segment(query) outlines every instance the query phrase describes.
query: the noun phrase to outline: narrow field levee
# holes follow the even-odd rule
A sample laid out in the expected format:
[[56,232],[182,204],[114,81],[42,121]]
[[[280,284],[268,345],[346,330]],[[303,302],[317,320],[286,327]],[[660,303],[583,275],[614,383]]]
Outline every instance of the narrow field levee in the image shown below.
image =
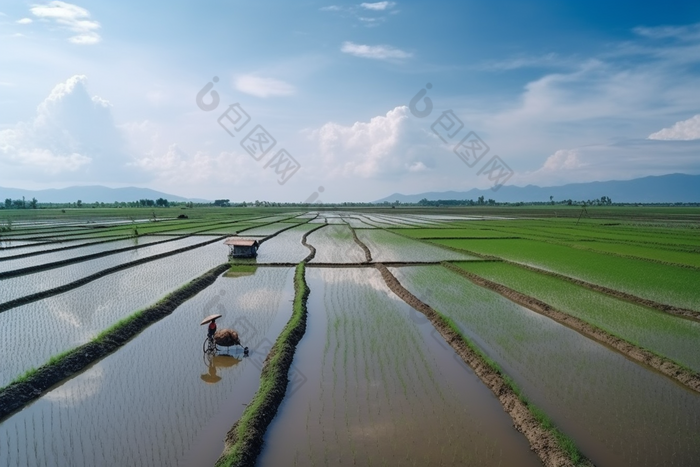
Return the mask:
[[[192,244],[178,248],[172,248],[166,251],[145,256],[126,262],[118,263],[119,258],[112,257],[110,262],[118,264],[101,269],[106,262],[95,263],[97,271],[86,276],[83,268],[76,268],[74,274],[79,278],[67,283],[65,277],[59,276],[41,276],[50,278],[49,282],[17,280],[25,277],[5,280],[3,285],[7,285],[9,281],[15,281],[12,288],[2,289],[0,300],[7,300],[0,304],[0,313],[4,312],[13,308],[72,290],[83,286],[93,281],[119,271],[160,259],[204,247],[213,243],[221,241],[224,237],[216,237],[210,240],[194,239],[187,239]],[[38,290],[27,295],[22,295],[31,290]],[[148,254],[148,251],[141,251],[140,254]]]
[[466,263],[452,264],[444,263],[445,267],[465,277],[477,285],[488,288],[513,301],[551,318],[615,349],[627,356],[653,368],[700,393],[700,355],[696,346],[700,339],[700,323],[690,320],[680,319],[671,315],[607,296],[546,275],[541,275],[504,263]]
[[310,288],[307,331],[297,350],[285,399],[266,435],[263,451],[256,465],[262,466],[295,465],[510,465],[531,466],[540,465],[525,438],[513,429],[509,418],[479,379],[457,359],[439,335],[431,334],[431,326],[386,287],[375,268],[308,268],[306,273]]
[[308,287],[305,278],[305,263],[300,263],[296,269],[294,279],[295,292],[291,318],[276,340],[262,366],[259,389],[240,418],[229,431],[226,437],[224,451],[216,463],[216,467],[231,466],[253,466],[262,448],[264,434],[277,412],[288,386],[288,377],[297,345],[306,331]]
[[181,304],[214,282],[218,276],[229,268],[228,263],[217,267],[165,297],[153,306],[134,314],[102,333],[92,341],[62,354],[54,361],[50,361],[20,380],[0,389],[0,420],[38,398],[47,390],[94,364],[122,346],[150,325],[169,315]]
[[[213,465],[223,449],[225,436],[233,420],[238,419],[257,389],[262,365],[272,344],[291,315],[289,300],[294,296],[292,268],[269,268],[252,271],[236,267],[223,275],[218,275],[213,283],[178,307],[166,318],[154,323],[118,350],[73,378],[52,389],[39,399],[0,424],[0,438],[3,442],[0,452],[0,466],[67,466],[133,467]],[[219,328],[237,329],[242,344],[249,347],[249,356],[245,356],[242,347],[221,348],[218,355],[203,355],[202,346],[207,327],[199,325],[203,317],[213,313],[224,315],[218,321]]]
[[544,412],[561,431],[572,438],[583,454],[597,465],[632,466],[675,465],[692,465],[695,459],[700,458],[700,445],[695,441],[700,434],[700,397],[697,393],[603,345],[549,318],[513,302],[492,291],[473,284],[467,279],[442,267],[420,267],[392,268],[392,272],[403,285],[421,300],[451,319],[460,331],[471,340],[511,378],[529,401]]
[[[54,356],[88,342],[105,329],[138,310],[148,307],[163,297],[220,264],[226,259],[226,247],[219,244],[213,244],[132,267],[99,278],[80,287],[8,310],[0,314],[0,353],[3,357],[3,363],[0,367],[0,387],[9,383],[31,368],[40,366]],[[32,350],[21,352],[15,350],[28,347]]]

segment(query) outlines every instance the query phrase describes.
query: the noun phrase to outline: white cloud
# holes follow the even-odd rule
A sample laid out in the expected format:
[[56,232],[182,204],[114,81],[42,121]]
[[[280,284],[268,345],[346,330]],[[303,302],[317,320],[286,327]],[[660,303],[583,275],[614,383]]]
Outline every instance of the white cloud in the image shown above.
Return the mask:
[[525,68],[548,67],[568,67],[575,64],[571,58],[566,58],[554,53],[547,53],[547,54],[536,56],[528,56],[522,55],[505,59],[485,61],[481,64],[476,66],[476,69],[486,71],[507,71]]
[[374,46],[358,44],[348,41],[347,41],[342,44],[341,51],[358,57],[382,60],[405,59],[412,57],[411,53],[386,45],[380,45]]
[[356,122],[350,127],[331,122],[310,133],[311,140],[317,144],[319,156],[322,161],[324,177],[352,177],[369,178],[391,176],[427,170],[435,164],[431,156],[427,155],[425,150],[429,143],[425,133],[414,127],[407,107],[401,105],[383,115],[371,118],[369,122]]
[[538,170],[516,173],[510,183],[515,185],[536,184],[542,186],[553,186],[570,183],[595,181],[631,179],[646,176],[673,173],[700,173],[700,163],[697,156],[700,146],[699,142],[686,142],[680,145],[676,142],[641,140],[631,140],[616,144],[587,146],[578,148],[558,150],[547,158],[543,165]]
[[89,11],[76,5],[60,1],[52,1],[45,5],[34,5],[30,10],[34,15],[41,19],[53,21],[60,26],[78,34],[67,39],[74,44],[87,45],[97,44],[101,39],[100,35],[96,32],[100,27],[100,24],[96,21],[89,19],[90,15]]
[[653,39],[664,39],[671,38],[683,40],[696,40],[700,38],[700,23],[682,26],[637,27],[632,30],[637,34],[641,36]]
[[669,128],[665,128],[648,136],[648,139],[655,140],[696,140],[700,139],[700,113],[691,118],[683,121],[679,121]]
[[357,20],[366,27],[372,27],[377,26],[386,21],[387,16],[396,14],[400,11],[394,8],[397,2],[387,1],[369,3],[365,2],[358,5],[343,6],[333,5],[320,8],[320,11],[333,12],[345,17],[350,17]]
[[383,11],[394,7],[396,4],[395,2],[387,1],[380,1],[382,2],[368,3],[361,3],[360,6],[365,9],[377,11]]
[[290,95],[295,93],[295,88],[290,84],[283,81],[271,78],[267,78],[254,75],[243,75],[236,78],[234,82],[235,88],[240,91],[254,96],[266,98],[272,96],[283,96]]
[[91,98],[86,89],[87,77],[77,75],[55,86],[48,97],[38,106],[36,117],[30,122],[22,122],[9,129],[0,131],[0,165],[4,176],[20,179],[25,176],[32,180],[40,178],[48,180],[63,179],[73,181],[112,181],[125,174],[124,167],[129,158],[126,151],[123,136],[113,123],[110,102],[95,96]]
[[21,19],[16,21],[17,24],[23,24],[21,25],[29,24],[33,22],[33,20],[29,18],[23,18]]

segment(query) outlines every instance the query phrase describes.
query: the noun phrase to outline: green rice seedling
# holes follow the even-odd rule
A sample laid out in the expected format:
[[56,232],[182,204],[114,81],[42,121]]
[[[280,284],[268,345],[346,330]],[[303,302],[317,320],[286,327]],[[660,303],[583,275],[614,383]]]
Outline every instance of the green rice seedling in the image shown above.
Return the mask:
[[684,319],[656,310],[605,295],[554,277],[542,274],[510,264],[497,262],[466,263],[457,263],[458,267],[543,301],[557,309],[581,319],[634,344],[675,361],[681,365],[686,366],[696,372],[700,372],[700,354],[697,350],[697,344],[700,340],[700,323]]
[[700,270],[688,269],[634,259],[612,256],[591,251],[585,251],[560,245],[529,240],[432,240],[432,242],[481,254],[489,255],[551,271],[567,276],[618,290],[661,303],[700,311],[700,290],[697,286],[700,281]]

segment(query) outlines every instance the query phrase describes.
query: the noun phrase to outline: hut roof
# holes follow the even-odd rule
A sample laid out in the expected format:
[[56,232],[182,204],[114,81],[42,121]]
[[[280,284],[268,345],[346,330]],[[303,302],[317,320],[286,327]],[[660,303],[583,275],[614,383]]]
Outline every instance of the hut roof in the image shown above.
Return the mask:
[[224,243],[224,244],[234,246],[245,246],[249,247],[254,246],[260,245],[259,244],[258,240],[248,239],[232,238],[228,238]]

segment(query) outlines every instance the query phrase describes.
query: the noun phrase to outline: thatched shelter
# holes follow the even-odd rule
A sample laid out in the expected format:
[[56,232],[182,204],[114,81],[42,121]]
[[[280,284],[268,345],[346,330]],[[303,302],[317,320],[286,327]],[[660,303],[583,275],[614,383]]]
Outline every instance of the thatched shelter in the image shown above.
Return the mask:
[[260,244],[259,240],[238,238],[229,238],[223,243],[229,246],[229,256],[235,258],[251,258],[256,256]]

